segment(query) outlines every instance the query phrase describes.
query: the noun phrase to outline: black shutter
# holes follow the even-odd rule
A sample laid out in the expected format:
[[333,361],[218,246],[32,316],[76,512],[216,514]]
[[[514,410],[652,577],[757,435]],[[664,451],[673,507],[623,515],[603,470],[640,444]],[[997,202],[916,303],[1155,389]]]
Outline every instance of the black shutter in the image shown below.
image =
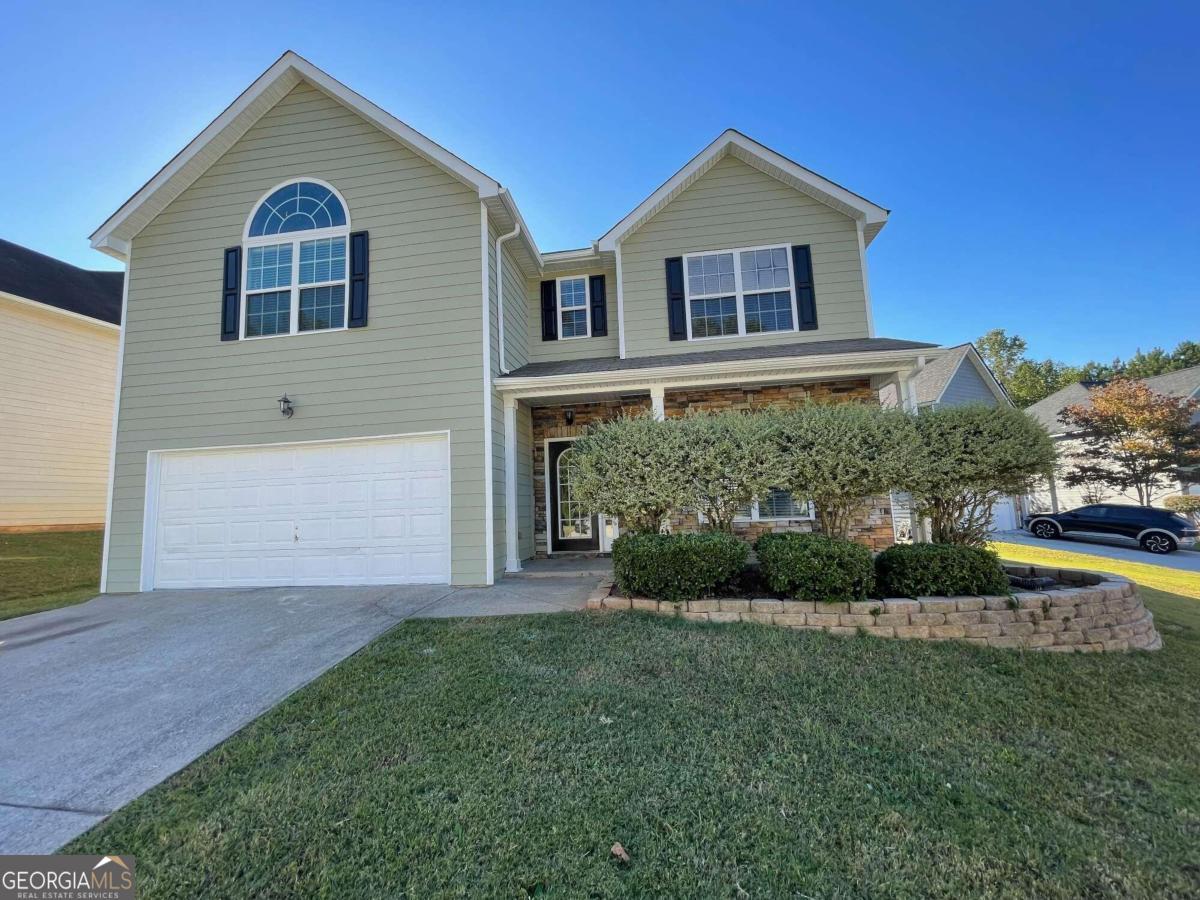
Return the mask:
[[541,282],[541,305],[542,327],[542,341],[557,340],[557,303],[556,280],[546,280]]
[[687,340],[686,310],[685,304],[683,264],[682,257],[667,258],[665,262],[667,288],[669,337],[670,341]]
[[350,234],[349,273],[349,296],[347,328],[366,327],[368,319],[368,279],[369,263],[368,259],[369,243],[368,232],[363,231]]
[[815,330],[817,326],[817,319],[811,261],[810,247],[806,245],[793,245],[792,251],[799,330]]
[[238,340],[239,332],[241,246],[225,249],[224,254],[223,287],[221,317],[221,341]]
[[596,337],[607,335],[607,315],[605,275],[591,275],[589,281],[591,313],[591,336]]

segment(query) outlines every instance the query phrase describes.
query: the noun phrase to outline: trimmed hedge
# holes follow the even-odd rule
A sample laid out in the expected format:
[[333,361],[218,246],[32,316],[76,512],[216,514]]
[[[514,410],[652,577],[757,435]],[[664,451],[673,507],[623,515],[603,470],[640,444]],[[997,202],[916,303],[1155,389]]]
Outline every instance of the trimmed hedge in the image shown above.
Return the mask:
[[612,554],[615,579],[620,593],[676,602],[695,600],[712,594],[720,587],[738,578],[749,554],[745,543],[728,533],[713,532],[696,534],[629,533],[621,536],[613,543]]
[[895,597],[977,595],[1008,595],[1012,590],[996,553],[987,549],[962,545],[938,544],[910,544],[894,546],[880,553],[876,560],[879,587],[884,596]]
[[871,551],[866,547],[851,541],[817,534],[789,533],[767,533],[758,539],[755,548],[766,584],[772,591],[801,600],[839,602],[866,600],[873,592],[875,583],[875,568]]

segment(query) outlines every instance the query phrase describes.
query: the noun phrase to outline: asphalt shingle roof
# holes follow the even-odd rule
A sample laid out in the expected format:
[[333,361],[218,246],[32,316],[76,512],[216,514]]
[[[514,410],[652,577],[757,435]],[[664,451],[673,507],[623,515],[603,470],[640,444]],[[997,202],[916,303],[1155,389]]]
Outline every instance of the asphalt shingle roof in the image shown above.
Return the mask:
[[[1089,390],[1107,383],[1102,381],[1091,381],[1071,384],[1027,408],[1026,412],[1033,416],[1046,427],[1051,434],[1064,434],[1067,428],[1059,421],[1058,414],[1066,406],[1079,404],[1090,405]],[[1156,392],[1175,397],[1190,397],[1200,389],[1200,366],[1197,366],[1139,380]]]
[[26,299],[114,324],[120,324],[123,273],[85,270],[5,240],[0,239],[0,291]]
[[695,352],[623,359],[611,358],[568,360],[528,364],[510,373],[507,377],[517,378],[627,371],[699,364],[855,353],[934,348],[936,344],[885,338],[853,339],[816,341],[753,347]]

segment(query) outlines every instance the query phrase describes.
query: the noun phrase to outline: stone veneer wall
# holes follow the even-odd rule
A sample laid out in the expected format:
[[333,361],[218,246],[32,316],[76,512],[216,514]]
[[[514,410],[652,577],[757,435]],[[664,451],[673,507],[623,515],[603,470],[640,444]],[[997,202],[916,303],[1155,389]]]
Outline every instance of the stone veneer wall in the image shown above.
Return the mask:
[[899,598],[847,603],[828,603],[770,599],[708,599],[679,603],[610,594],[611,584],[602,585],[588,600],[588,608],[643,610],[697,621],[728,622],[745,621],[841,635],[870,634],[878,637],[935,640],[958,640],[981,646],[1061,652],[1093,652],[1161,649],[1162,640],[1134,585],[1128,580],[1076,571],[1013,566],[1005,569],[1014,574],[1047,575],[1072,586],[998,597]]
[[[690,410],[759,409],[771,406],[793,406],[812,400],[832,402],[879,402],[868,378],[859,378],[827,382],[739,387],[720,387],[666,392],[663,408],[667,417],[683,416]],[[582,434],[589,423],[611,419],[625,412],[635,412],[650,408],[648,396],[532,409],[534,456],[534,528],[536,555],[543,558],[547,552],[547,512],[545,502],[545,439],[550,438],[573,437]],[[877,552],[894,544],[890,499],[885,496],[868,498],[852,522],[851,536]],[[751,543],[765,532],[783,531],[808,532],[819,530],[819,525],[811,518],[735,523],[734,532]],[[672,519],[672,528],[681,531],[700,530],[695,515],[685,514]],[[567,408],[574,410],[574,423],[568,427],[563,414]]]

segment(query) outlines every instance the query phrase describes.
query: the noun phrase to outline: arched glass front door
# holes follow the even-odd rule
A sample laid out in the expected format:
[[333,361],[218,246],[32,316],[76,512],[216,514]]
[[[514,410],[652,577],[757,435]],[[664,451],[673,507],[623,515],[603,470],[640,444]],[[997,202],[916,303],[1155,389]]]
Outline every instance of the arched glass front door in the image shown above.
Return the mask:
[[600,545],[598,517],[587,512],[574,495],[572,490],[574,450],[570,442],[562,441],[549,444],[550,505],[549,514],[551,550],[598,550]]

